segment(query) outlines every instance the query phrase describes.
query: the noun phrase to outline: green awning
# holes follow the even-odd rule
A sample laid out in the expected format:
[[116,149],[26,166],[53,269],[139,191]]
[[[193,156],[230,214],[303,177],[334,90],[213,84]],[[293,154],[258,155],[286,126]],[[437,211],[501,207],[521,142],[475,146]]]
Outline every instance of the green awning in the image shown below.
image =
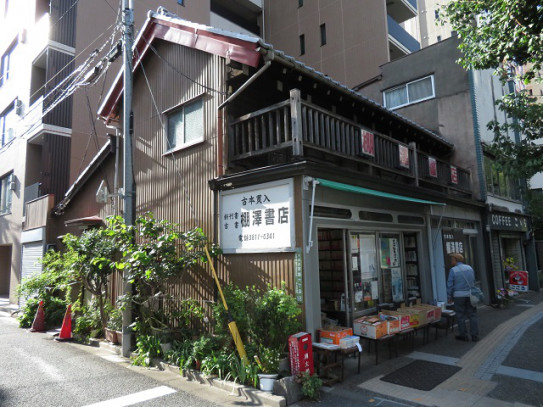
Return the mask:
[[445,206],[447,204],[443,203],[437,202],[414,198],[370,189],[352,185],[342,183],[318,178],[316,178],[320,185],[325,187],[348,192],[352,192],[360,194],[369,195],[384,198],[419,203],[424,204]]

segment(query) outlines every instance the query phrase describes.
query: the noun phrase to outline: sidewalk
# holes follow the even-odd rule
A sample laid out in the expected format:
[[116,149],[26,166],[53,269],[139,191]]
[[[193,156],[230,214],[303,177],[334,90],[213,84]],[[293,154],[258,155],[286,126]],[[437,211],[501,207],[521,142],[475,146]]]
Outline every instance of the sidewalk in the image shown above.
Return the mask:
[[[402,345],[399,357],[388,359],[386,348],[380,353],[380,364],[375,366],[375,355],[364,352],[360,374],[356,374],[356,360],[349,359],[345,369],[346,381],[327,390],[321,405],[337,405],[326,401],[337,397],[358,398],[361,402],[375,399],[395,401],[400,405],[452,407],[466,406],[481,407],[543,406],[543,349],[540,345],[543,332],[543,293],[529,292],[518,297],[508,309],[497,309],[487,306],[479,308],[480,342],[466,342],[455,340],[455,335],[449,331],[447,337],[441,330],[436,341],[432,329],[428,344],[422,345],[422,335],[416,337],[415,352]],[[423,360],[436,363],[442,366],[458,366],[460,370],[428,391],[386,382],[380,379],[416,360]],[[425,380],[423,375],[416,380]]]

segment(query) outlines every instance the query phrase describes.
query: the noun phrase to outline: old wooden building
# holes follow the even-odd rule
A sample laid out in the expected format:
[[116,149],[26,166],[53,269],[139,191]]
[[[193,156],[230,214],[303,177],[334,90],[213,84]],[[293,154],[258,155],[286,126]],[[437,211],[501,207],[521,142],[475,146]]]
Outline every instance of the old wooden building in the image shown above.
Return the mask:
[[[311,332],[320,326],[322,312],[348,326],[357,315],[374,311],[380,303],[404,302],[414,298],[443,301],[445,276],[444,255],[456,242],[436,242],[435,235],[441,231],[444,214],[465,223],[475,237],[480,231],[480,205],[472,199],[470,173],[448,160],[454,147],[449,141],[392,112],[266,44],[262,40],[194,24],[163,11],[150,14],[134,45],[134,167],[137,214],[152,210],[157,217],[180,223],[185,230],[200,225],[211,239],[220,244],[224,254],[216,262],[222,281],[246,285],[285,284],[303,306],[305,328]],[[175,294],[213,300],[214,290],[207,270],[202,269],[185,276],[171,288]],[[98,113],[109,126],[117,126],[122,134],[122,76],[120,72]],[[475,244],[471,249],[470,258],[485,258]],[[488,283],[483,272],[479,277],[484,286]]]

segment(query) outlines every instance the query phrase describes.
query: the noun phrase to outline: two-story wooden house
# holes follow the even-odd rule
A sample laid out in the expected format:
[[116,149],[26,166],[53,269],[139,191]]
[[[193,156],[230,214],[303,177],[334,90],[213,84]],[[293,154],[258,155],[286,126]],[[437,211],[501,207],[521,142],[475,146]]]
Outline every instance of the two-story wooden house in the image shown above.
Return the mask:
[[[480,233],[480,204],[472,199],[470,173],[448,161],[454,146],[443,138],[368,99],[255,38],[194,24],[161,10],[150,14],[134,44],[133,131],[137,214],[152,210],[158,218],[165,218],[189,228],[199,225],[225,252],[216,263],[222,280],[243,285],[285,284],[303,306],[305,327],[310,333],[320,326],[321,312],[348,325],[356,315],[373,312],[381,304],[421,298],[425,301],[444,300],[445,275],[435,272],[437,263],[443,262],[444,247],[434,241],[444,214],[453,214],[472,226],[474,236]],[[171,290],[179,295],[211,300],[215,291],[205,269],[184,277]],[[122,127],[122,71],[99,109],[99,115],[109,126]]]

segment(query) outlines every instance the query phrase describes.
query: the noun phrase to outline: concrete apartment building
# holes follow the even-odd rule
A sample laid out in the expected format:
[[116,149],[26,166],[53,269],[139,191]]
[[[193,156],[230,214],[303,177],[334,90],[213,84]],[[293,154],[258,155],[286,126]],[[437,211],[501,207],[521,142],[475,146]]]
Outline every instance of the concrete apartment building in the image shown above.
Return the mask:
[[[404,116],[409,118],[454,143],[455,149],[450,161],[471,170],[474,196],[486,205],[480,216],[485,235],[479,244],[484,242],[492,274],[489,278],[497,289],[505,286],[503,260],[512,256],[521,270],[528,270],[530,274],[530,287],[537,287],[537,270],[533,237],[531,233],[530,219],[521,200],[522,187],[518,180],[509,178],[494,166],[492,155],[484,148],[493,140],[493,135],[485,125],[492,120],[503,122],[511,120],[495,106],[495,101],[511,90],[509,86],[503,86],[492,70],[478,71],[467,71],[454,62],[460,57],[457,38],[453,37],[432,45],[404,58],[383,65],[378,80],[359,91]],[[450,223],[451,229],[460,229],[469,242],[470,231],[458,225],[456,217],[445,213],[443,223]],[[519,135],[509,134],[514,139]]]
[[266,0],[264,4],[263,38],[268,43],[332,78],[353,88],[378,75],[380,65],[420,49],[416,24],[417,8],[417,0],[396,0],[388,1],[362,0],[330,0],[326,1],[306,0]]
[[[100,71],[98,80],[90,87],[95,67],[119,39],[121,15],[117,8],[121,2],[99,2],[88,0],[1,0],[0,5],[0,131],[0,295],[9,297],[12,303],[17,303],[16,288],[24,276],[40,270],[39,259],[51,238],[45,235],[52,207],[61,200],[69,187],[87,167],[97,152],[108,140],[106,127],[96,120],[96,111],[105,90],[107,90],[120,63],[120,58],[109,66],[111,72]],[[155,1],[135,1],[135,27],[140,27],[150,10],[162,6],[186,19],[239,32],[259,34],[258,21],[261,11],[260,0],[235,1],[215,0],[196,1],[168,0],[159,3]]]

